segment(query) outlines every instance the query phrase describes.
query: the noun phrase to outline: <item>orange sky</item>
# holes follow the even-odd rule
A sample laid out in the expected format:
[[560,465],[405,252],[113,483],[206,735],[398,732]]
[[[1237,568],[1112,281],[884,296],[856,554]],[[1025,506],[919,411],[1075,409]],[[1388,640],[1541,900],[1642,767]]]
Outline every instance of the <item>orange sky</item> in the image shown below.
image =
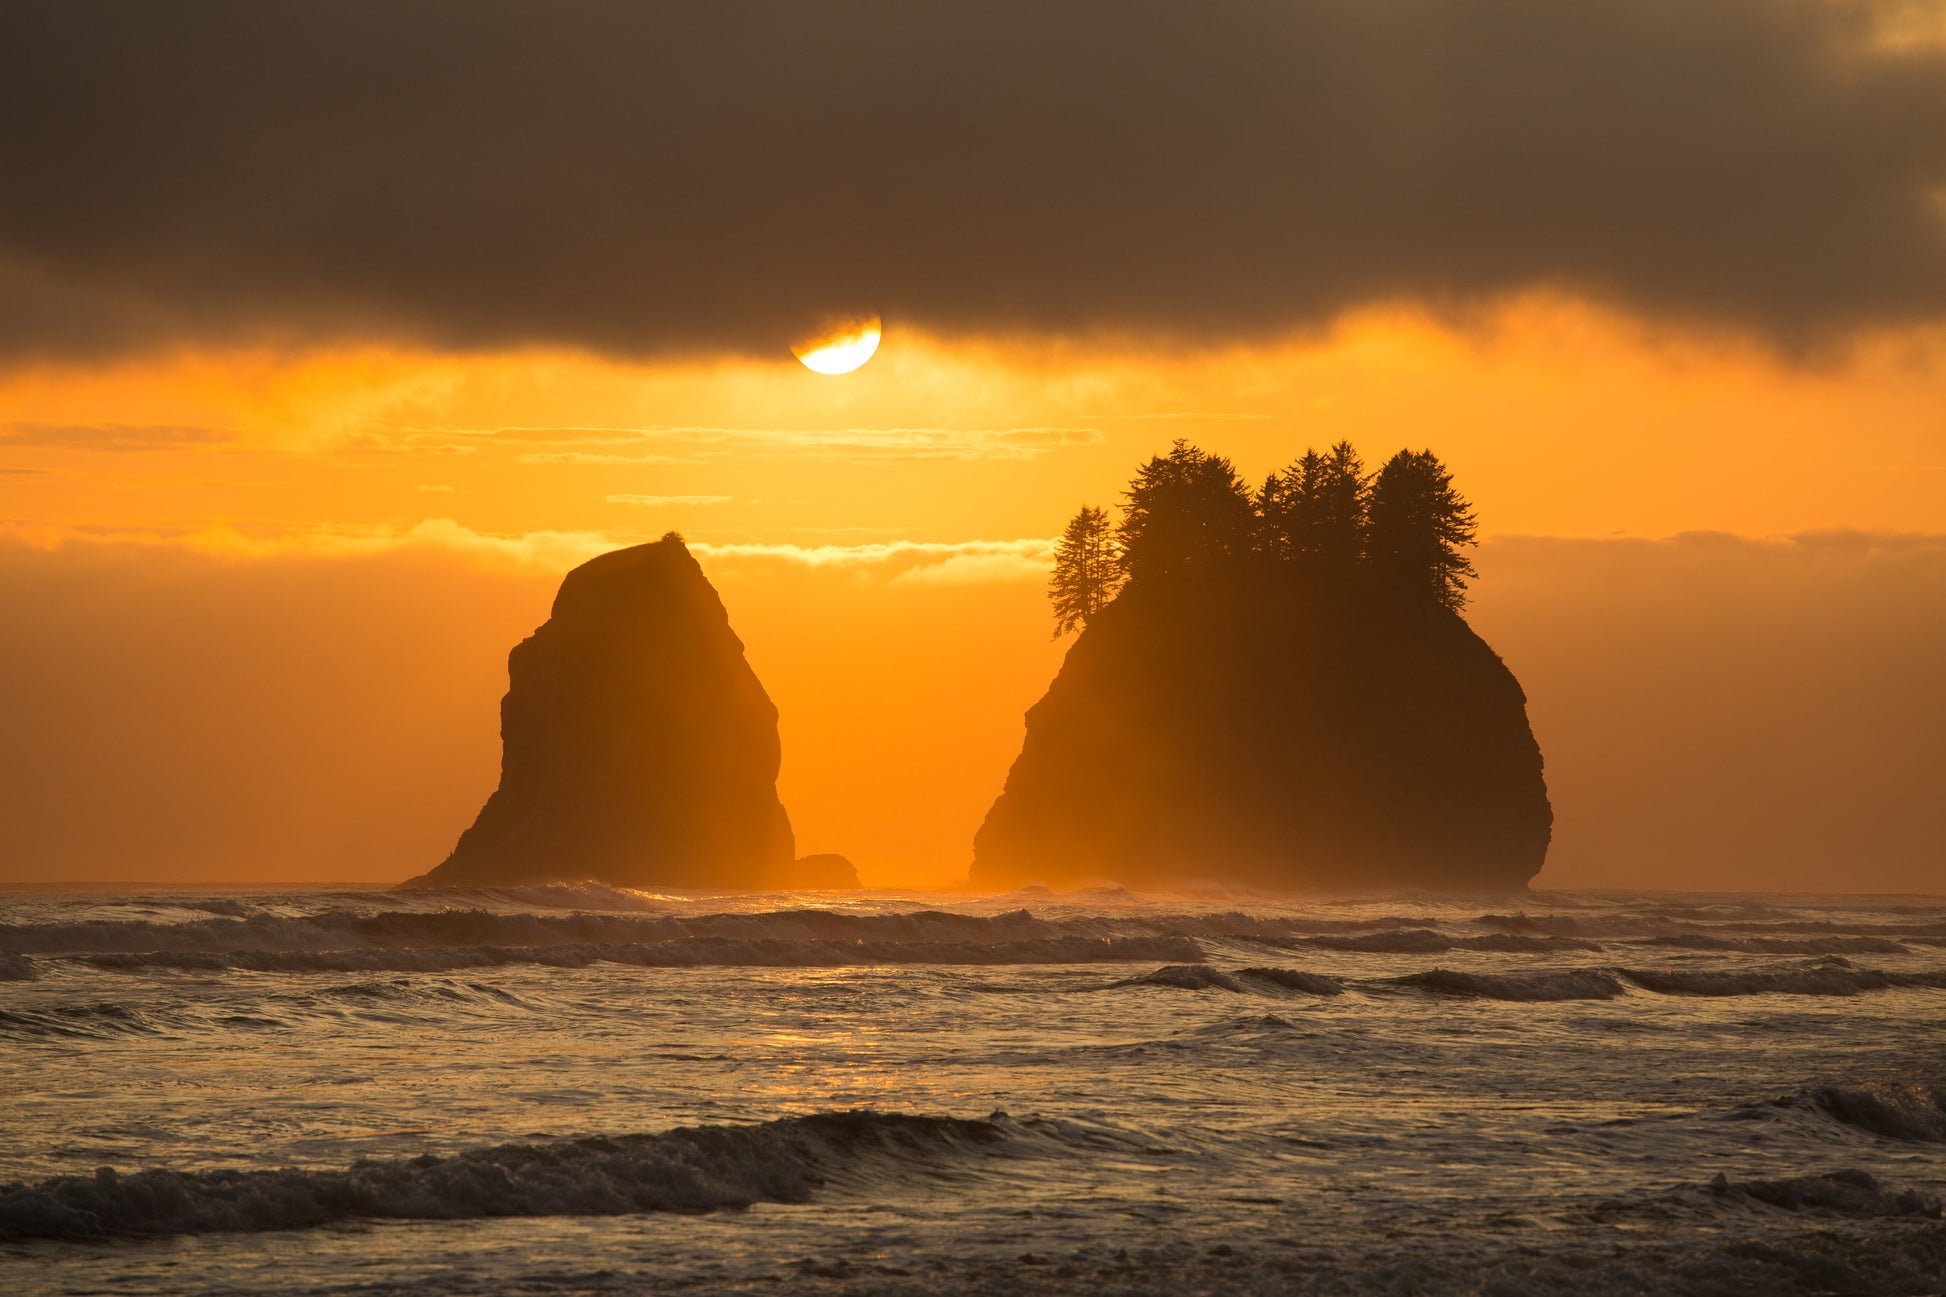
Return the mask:
[[1559,301],[1529,298],[1462,334],[1407,313],[1365,313],[1326,335],[1263,348],[1171,353],[1064,345],[949,344],[892,329],[879,357],[851,376],[815,376],[789,359],[651,366],[556,352],[453,354],[381,350],[192,352],[85,366],[18,366],[0,377],[0,457],[8,525],[63,531],[223,535],[271,545],[352,545],[446,518],[478,534],[589,533],[616,539],[651,537],[672,526],[706,543],[818,546],[894,539],[955,542],[1049,537],[1080,500],[1109,500],[1139,460],[1179,435],[1225,451],[1252,477],[1344,436],[1380,458],[1405,443],[1434,445],[1453,466],[1494,534],[1661,535],[1702,528],[1762,536],[1829,527],[1946,531],[1945,334],[1900,333],[1794,363],[1744,344],[1648,334],[1618,319]]
[[[880,354],[855,375],[814,376],[788,358],[630,363],[562,350],[192,349],[0,369],[0,523],[16,620],[0,641],[20,735],[0,803],[2,878],[399,878],[437,861],[490,787],[505,650],[541,618],[557,575],[591,553],[679,528],[698,549],[784,718],[783,794],[805,849],[852,853],[870,881],[953,879],[1020,738],[1020,717],[1059,664],[1042,593],[1047,541],[1080,502],[1110,503],[1139,460],[1181,435],[1233,456],[1251,477],[1341,437],[1378,459],[1402,445],[1432,446],[1453,466],[1489,537],[1556,537],[1540,549],[1499,541],[1483,550],[1474,621],[1526,683],[1560,818],[1546,884],[1946,886],[1945,826],[1903,777],[1946,772],[1927,726],[1940,722],[1933,546],[1816,553],[1774,539],[1807,532],[1946,533],[1946,335],[1906,330],[1805,357],[1696,334],[1661,333],[1559,297],[1525,297],[1459,330],[1406,310],[1366,311],[1319,335],[1202,352],[1080,342],[939,340],[888,324]],[[1801,703],[1817,724],[1772,734],[1778,696],[1819,691],[1861,669],[1907,705]],[[1638,543],[1697,530],[1746,538],[1734,552]],[[1873,860],[1840,861],[1848,827],[1871,838]],[[1696,788],[1723,788],[1735,814],[1713,815]],[[1761,692],[1738,652],[1768,654]],[[1824,610],[1837,638],[1805,647]],[[1595,574],[1618,593],[1589,604]],[[1885,757],[1836,759],[1853,742]]]

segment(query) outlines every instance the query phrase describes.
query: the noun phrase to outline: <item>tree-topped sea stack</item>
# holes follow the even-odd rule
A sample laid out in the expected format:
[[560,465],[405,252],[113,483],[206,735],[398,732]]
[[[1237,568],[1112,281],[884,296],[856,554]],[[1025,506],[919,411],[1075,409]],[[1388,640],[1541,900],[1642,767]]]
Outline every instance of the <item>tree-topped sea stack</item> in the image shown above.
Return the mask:
[[1118,526],[1101,510],[1083,509],[1062,539],[1053,586],[1058,631],[1083,628],[1054,683],[1028,715],[1025,744],[976,838],[973,883],[987,887],[1108,880],[1148,887],[1207,880],[1279,889],[1401,886],[1452,891],[1520,888],[1542,867],[1553,821],[1522,689],[1501,661],[1461,618],[1473,517],[1434,455],[1402,452],[1369,478],[1349,444],[1304,457],[1251,494],[1226,461],[1180,442],[1137,474]]
[[[567,574],[547,621],[509,655],[510,688],[502,704],[503,764],[500,784],[446,861],[413,883],[431,887],[593,879],[621,886],[761,887],[793,883],[793,832],[774,787],[781,759],[776,710],[747,661],[721,601],[680,538],[672,534],[659,542],[603,554]],[[826,861],[815,887],[854,882]]]

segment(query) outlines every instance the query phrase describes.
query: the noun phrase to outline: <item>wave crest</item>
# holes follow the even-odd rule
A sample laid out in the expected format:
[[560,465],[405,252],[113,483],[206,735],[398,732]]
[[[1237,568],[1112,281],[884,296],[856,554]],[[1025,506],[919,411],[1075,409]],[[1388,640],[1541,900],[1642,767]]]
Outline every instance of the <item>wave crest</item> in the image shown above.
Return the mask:
[[1382,953],[1443,953],[1455,950],[1468,950],[1507,953],[1565,950],[1593,951],[1603,949],[1602,943],[1582,938],[1514,933],[1493,933],[1475,936],[1452,936],[1424,928],[1391,930],[1354,935],[1329,935],[1304,938],[1304,943],[1320,948],[1351,952]]
[[1809,964],[1779,969],[1691,970],[1619,970],[1622,976],[1639,987],[1659,994],[1716,997],[1775,993],[1816,996],[1850,996],[1864,991],[1917,988],[1946,988],[1946,970],[1903,972],[1858,967],[1837,956]]
[[344,1170],[152,1170],[124,1176],[111,1169],[0,1188],[0,1241],[61,1240],[308,1228],[351,1219],[461,1219],[490,1217],[694,1212],[766,1202],[801,1203],[830,1178],[861,1172],[920,1176],[1022,1132],[1001,1113],[987,1119],[955,1119],[858,1110],[779,1120],[755,1126],[699,1126],[657,1134],[504,1145],[450,1156],[359,1162]]
[[1337,978],[1291,969],[1256,967],[1227,971],[1201,964],[1178,964],[1161,967],[1150,972],[1109,983],[1103,989],[1134,987],[1156,987],[1190,990],[1220,990],[1232,993],[1274,994],[1292,992],[1328,997],[1342,993],[1344,984]]
[[96,1004],[61,1006],[44,1009],[0,1010],[0,1038],[33,1039],[110,1039],[127,1036],[159,1034],[163,1029],[152,1015],[132,1006],[105,1002]]
[[1733,1182],[1720,1173],[1706,1187],[1717,1199],[1752,1204],[1788,1211],[1856,1218],[1885,1218],[1892,1217],[1938,1219],[1942,1214],[1940,1202],[1916,1191],[1888,1188],[1864,1170],[1845,1169],[1825,1174],[1769,1180]]
[[1854,953],[1899,954],[1909,953],[1909,948],[1902,942],[1882,937],[1848,936],[1805,938],[1750,937],[1725,937],[1699,933],[1686,933],[1644,939],[1637,943],[1642,946],[1700,951],[1730,951],[1758,953],[1814,955],[1834,955]]
[[1891,1083],[1869,1083],[1855,1086],[1821,1086],[1808,1088],[1762,1107],[1813,1111],[1852,1129],[1898,1141],[1924,1143],[1946,1143],[1946,1087]]
[[1435,969],[1391,979],[1388,984],[1445,996],[1521,1002],[1548,1002],[1614,999],[1624,993],[1624,987],[1613,975],[1598,969],[1543,970],[1517,973],[1486,974],[1444,969]]
[[540,946],[381,947],[332,950],[116,952],[83,957],[94,967],[126,971],[156,968],[198,971],[309,972],[447,972],[512,965],[581,968],[600,963],[650,968],[736,967],[837,967],[880,964],[1021,965],[1201,959],[1201,948],[1186,938],[1110,937],[1068,937],[996,942],[870,941],[698,938],[642,943],[586,943]]
[[1247,988],[1233,976],[1210,966],[1199,964],[1179,964],[1162,967],[1146,973],[1109,983],[1104,989],[1116,989],[1126,987],[1157,987],[1190,990],[1217,989],[1233,993],[1245,993]]

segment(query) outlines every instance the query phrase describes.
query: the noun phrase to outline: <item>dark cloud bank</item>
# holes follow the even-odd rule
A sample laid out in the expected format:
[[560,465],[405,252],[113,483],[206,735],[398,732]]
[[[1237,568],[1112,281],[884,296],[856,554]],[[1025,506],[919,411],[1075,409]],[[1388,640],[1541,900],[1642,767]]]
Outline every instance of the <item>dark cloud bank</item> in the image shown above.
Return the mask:
[[1873,46],[1873,4],[1817,0],[1312,0],[1288,3],[647,4],[359,3],[16,3],[0,20],[0,352],[88,353],[179,337],[384,333],[466,346],[549,340],[627,352],[724,348],[772,351],[812,315],[867,306],[939,330],[1156,333],[1212,339],[1253,337],[1319,322],[1352,305],[1404,296],[1456,310],[1529,285],[1560,286],[1667,321],[1744,329],[1790,344],[1946,314],[1946,53]]

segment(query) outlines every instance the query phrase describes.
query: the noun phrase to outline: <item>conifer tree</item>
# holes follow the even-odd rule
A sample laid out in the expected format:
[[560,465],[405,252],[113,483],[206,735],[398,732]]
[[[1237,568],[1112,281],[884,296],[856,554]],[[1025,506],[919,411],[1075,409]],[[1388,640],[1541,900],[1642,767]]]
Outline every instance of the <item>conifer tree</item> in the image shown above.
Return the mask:
[[1368,550],[1373,571],[1378,578],[1424,594],[1443,607],[1456,611],[1465,603],[1467,578],[1478,575],[1462,549],[1476,544],[1476,521],[1470,505],[1452,486],[1450,473],[1432,451],[1400,451],[1380,469],[1371,487]]
[[1315,463],[1306,550],[1330,570],[1350,570],[1366,556],[1368,488],[1362,460],[1349,441],[1340,441]]
[[1226,457],[1212,455],[1178,438],[1166,456],[1155,456],[1137,472],[1126,493],[1127,504],[1119,530],[1123,570],[1134,580],[1242,558],[1250,552],[1257,523],[1249,492]]
[[1054,608],[1056,624],[1055,638],[1081,628],[1113,597],[1122,580],[1120,548],[1104,509],[1084,505],[1070,521],[1055,548],[1055,565],[1049,592]]
[[1289,528],[1291,500],[1294,482],[1290,474],[1273,471],[1266,478],[1255,498],[1254,509],[1257,516],[1253,549],[1260,557],[1275,562],[1287,562],[1293,557]]
[[1314,450],[1307,448],[1306,452],[1286,469],[1282,475],[1277,524],[1283,534],[1287,556],[1295,560],[1308,561],[1317,555],[1321,515],[1321,488],[1323,460]]
[[1273,474],[1257,501],[1261,519],[1259,549],[1273,558],[1289,558],[1315,570],[1348,571],[1364,558],[1368,486],[1359,456],[1349,442],[1340,442],[1323,455],[1309,449],[1280,474]]

